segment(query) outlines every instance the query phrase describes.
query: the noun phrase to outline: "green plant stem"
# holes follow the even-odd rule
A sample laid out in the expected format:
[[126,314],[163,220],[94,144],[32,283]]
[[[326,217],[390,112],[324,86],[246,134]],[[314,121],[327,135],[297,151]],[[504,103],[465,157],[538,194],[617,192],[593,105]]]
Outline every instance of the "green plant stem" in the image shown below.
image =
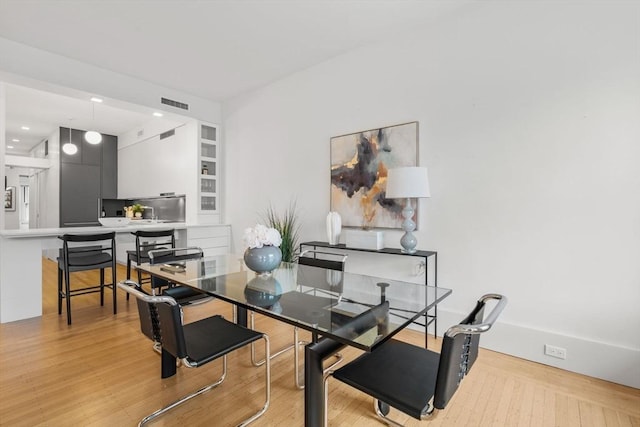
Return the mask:
[[280,247],[282,254],[282,260],[286,262],[295,262],[298,255],[298,245],[300,225],[298,221],[296,202],[291,202],[289,206],[282,215],[271,206],[267,209],[264,219],[268,226],[274,228],[280,232],[282,239],[282,243]]

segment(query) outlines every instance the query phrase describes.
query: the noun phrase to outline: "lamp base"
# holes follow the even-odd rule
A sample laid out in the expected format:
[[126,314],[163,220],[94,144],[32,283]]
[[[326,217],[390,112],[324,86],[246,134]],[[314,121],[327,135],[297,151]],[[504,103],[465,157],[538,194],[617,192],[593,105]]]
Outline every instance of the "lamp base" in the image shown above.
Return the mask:
[[404,220],[402,224],[402,228],[405,232],[400,241],[402,248],[402,252],[411,254],[416,252],[417,241],[416,237],[412,233],[414,229],[415,231],[416,225],[412,218],[414,214],[414,210],[412,206],[410,198],[407,198],[406,205],[402,212]]

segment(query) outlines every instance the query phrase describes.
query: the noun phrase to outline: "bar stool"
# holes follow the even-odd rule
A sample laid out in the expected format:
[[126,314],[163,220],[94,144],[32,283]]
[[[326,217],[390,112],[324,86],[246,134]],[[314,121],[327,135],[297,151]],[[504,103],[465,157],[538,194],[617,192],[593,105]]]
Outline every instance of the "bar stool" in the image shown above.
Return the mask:
[[[94,234],[65,234],[59,237],[63,242],[63,246],[57,259],[58,263],[58,313],[62,315],[62,299],[66,298],[67,325],[71,325],[71,304],[70,297],[90,293],[100,292],[100,304],[104,306],[104,288],[111,288],[113,292],[113,313],[117,314],[116,285],[115,236],[115,232]],[[100,284],[81,288],[71,289],[70,282],[70,272],[96,270],[100,269]],[[112,278],[111,284],[105,284],[105,268],[111,268]],[[87,245],[87,243],[94,243],[94,245]],[[63,287],[63,276],[64,278],[64,290]]]
[[[140,230],[130,233],[136,237],[136,246],[135,250],[127,250],[127,280],[131,280],[131,271],[132,261],[138,265],[142,263],[150,262],[148,252],[153,250],[175,248],[175,229],[170,229],[166,230]],[[143,278],[141,270],[137,270],[138,284],[151,283],[151,277]],[[129,293],[127,293],[127,299],[129,299]],[[143,240],[145,239],[154,239],[152,240]]]
[[[187,286],[180,286],[167,280],[152,276],[151,281],[152,294],[156,296],[156,289],[165,288],[160,294],[174,298],[180,306],[200,303],[212,300],[213,298],[205,293]],[[199,247],[193,247],[179,248],[159,249],[153,250],[148,252],[149,262],[152,265],[177,263],[177,265],[185,261],[199,259],[203,258],[204,254],[203,250]]]

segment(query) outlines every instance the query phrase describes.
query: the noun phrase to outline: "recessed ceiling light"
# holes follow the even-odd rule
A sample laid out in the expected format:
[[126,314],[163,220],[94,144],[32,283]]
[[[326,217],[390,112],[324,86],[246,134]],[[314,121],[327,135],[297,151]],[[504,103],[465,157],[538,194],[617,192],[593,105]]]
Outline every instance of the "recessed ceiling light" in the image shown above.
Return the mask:
[[16,138],[12,139],[12,142],[20,142],[20,140],[18,139],[14,139]]
[[158,117],[162,117],[163,115],[163,114],[159,112],[155,112],[154,111],[153,116]]
[[22,130],[26,130],[27,131],[31,129],[27,126],[22,126],[21,128]]
[[15,147],[11,145],[7,145],[8,150],[9,149],[13,149]]
[[103,102],[103,99],[97,97],[93,97],[90,99],[92,102],[101,103]]

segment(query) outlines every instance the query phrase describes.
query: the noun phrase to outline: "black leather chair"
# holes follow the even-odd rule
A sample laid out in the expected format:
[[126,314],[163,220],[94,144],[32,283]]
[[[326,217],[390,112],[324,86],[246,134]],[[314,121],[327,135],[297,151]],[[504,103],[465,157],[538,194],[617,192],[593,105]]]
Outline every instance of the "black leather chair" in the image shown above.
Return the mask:
[[[327,410],[328,387],[327,380],[331,376],[373,397],[376,414],[388,425],[397,426],[402,425],[387,417],[391,406],[419,420],[425,419],[434,414],[436,409],[444,409],[463,379],[470,371],[478,355],[479,335],[490,329],[507,303],[507,298],[497,294],[488,294],[480,298],[472,312],[459,324],[449,328],[443,338],[441,354],[417,346],[392,339],[384,343],[370,353],[366,353],[334,372],[330,372],[325,375],[325,427],[328,423]],[[485,305],[490,299],[499,301],[483,322]]]
[[[342,291],[343,275],[347,254],[326,251],[309,250],[301,252],[298,259],[297,283],[301,286],[313,287],[312,293],[316,294],[320,292],[324,295],[340,298]],[[294,349],[294,380],[296,388],[305,389],[300,380],[299,368],[300,364],[299,355],[299,347],[308,344],[308,342],[299,340],[299,329],[294,327],[294,343],[275,352],[271,357],[274,358],[291,349]],[[295,299],[304,297],[294,293],[288,293],[281,302],[285,306],[282,310],[287,311],[285,300],[295,300],[290,302],[294,311],[297,305]],[[254,366],[259,366],[264,363],[264,359],[256,362],[255,347],[251,345],[251,360]],[[337,360],[325,369],[330,369],[336,366],[342,359],[342,355],[338,352],[335,356]],[[319,306],[325,306],[331,302],[330,298],[323,302],[322,295],[317,298]],[[254,313],[250,311],[250,326],[254,328]],[[305,266],[325,268],[330,271],[325,271],[313,268],[305,268]],[[311,338],[315,342],[319,339],[315,332]],[[310,302],[305,302],[303,306],[308,307]],[[295,318],[301,318],[298,313]]]
[[336,296],[340,297],[342,293],[344,268],[348,255],[343,253],[323,251],[319,250],[308,250],[302,252],[298,259],[298,264],[301,266],[319,267],[331,271],[321,271],[314,269],[299,269],[298,278],[298,282],[299,286],[313,286],[313,293],[319,293],[328,294],[333,297]]
[[161,415],[193,398],[214,388],[222,383],[226,377],[227,355],[240,348],[261,339],[265,342],[266,363],[265,368],[265,404],[259,411],[239,424],[243,426],[255,420],[266,412],[270,401],[270,353],[268,336],[228,321],[221,316],[214,316],[187,324],[182,323],[179,304],[172,297],[164,295],[149,295],[135,282],[128,280],[117,285],[127,292],[136,297],[140,319],[141,330],[148,338],[161,343],[163,378],[173,374],[165,374],[164,369],[175,368],[175,360],[179,359],[186,367],[193,368],[200,367],[218,358],[223,357],[223,374],[217,381],[194,392],[162,408],[143,418],[138,425],[142,426]]
[[[328,294],[333,297],[337,297],[339,302],[342,297],[343,281],[343,275],[346,262],[348,255],[344,253],[333,252],[320,250],[308,250],[301,252],[298,261],[299,266],[305,266],[318,267],[330,270],[324,272],[312,269],[299,268],[298,277],[298,282],[299,286],[313,286],[313,293]],[[299,366],[299,347],[308,344],[308,342],[299,340],[299,331],[297,327],[294,327],[294,343],[296,343],[294,357],[295,370],[294,371],[296,388],[304,389],[304,384],[300,383]],[[343,357],[339,352],[334,355],[336,359],[332,364],[326,367],[325,373],[341,362]],[[318,337],[315,332],[312,336],[312,341],[317,343]],[[318,277],[319,273],[324,273],[324,277]]]
[[[175,248],[176,244],[175,239],[175,229],[169,229],[167,230],[140,230],[131,233],[135,238],[135,250],[127,250],[127,280],[131,280],[131,275],[132,261],[137,265],[144,263],[149,262],[148,252],[152,250],[159,249]],[[143,277],[141,271],[137,269],[137,283],[142,284],[151,282],[151,277]],[[129,293],[126,298],[129,299]]]
[[[115,232],[94,234],[65,234],[59,237],[64,243],[57,259],[58,263],[58,313],[62,315],[62,299],[66,299],[67,324],[71,326],[71,297],[84,294],[99,292],[101,306],[104,306],[104,288],[111,288],[113,292],[113,313],[117,314],[116,284]],[[70,282],[72,272],[87,271],[100,269],[100,285],[72,289]],[[112,279],[110,284],[105,284],[105,268],[111,268]]]
[[[209,301],[214,299],[204,293],[187,286],[179,286],[172,282],[156,277],[151,277],[151,284],[152,293],[156,295],[156,290],[162,289],[161,294],[170,296],[176,300],[180,306]],[[179,248],[157,249],[148,251],[147,255],[151,265],[166,264],[169,266],[179,266],[182,261],[199,259],[204,256],[202,248],[197,247],[189,247],[185,248]]]

